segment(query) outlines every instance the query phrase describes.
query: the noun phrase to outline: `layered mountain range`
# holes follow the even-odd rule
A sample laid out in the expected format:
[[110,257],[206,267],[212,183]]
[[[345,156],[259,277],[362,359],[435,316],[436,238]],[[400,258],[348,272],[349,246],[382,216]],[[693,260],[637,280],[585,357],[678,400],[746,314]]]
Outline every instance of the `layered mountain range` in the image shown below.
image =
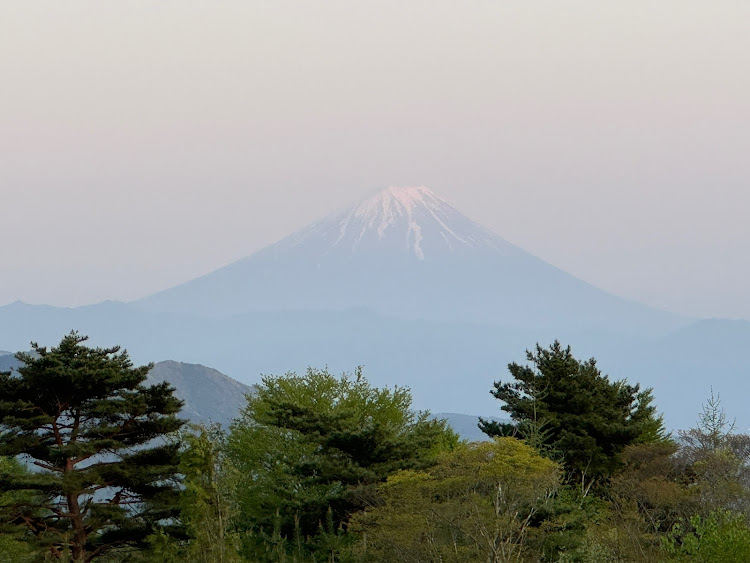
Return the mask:
[[[535,257],[474,222],[425,187],[385,189],[258,252],[207,275],[131,303],[108,302],[72,309],[16,303],[0,308],[0,350],[27,349],[30,340],[52,345],[73,328],[91,336],[93,345],[123,344],[138,363],[171,359],[188,363],[209,365],[250,386],[263,374],[302,372],[309,365],[342,372],[364,364],[366,376],[376,385],[406,385],[412,388],[416,408],[487,416],[500,415],[499,404],[488,394],[494,380],[507,377],[506,364],[524,360],[524,349],[561,339],[581,359],[595,356],[604,372],[652,388],[670,428],[692,426],[711,388],[720,393],[728,415],[743,429],[750,426],[743,399],[750,390],[749,323],[744,321],[700,320],[683,318],[611,295]],[[209,404],[222,400],[204,393]]]

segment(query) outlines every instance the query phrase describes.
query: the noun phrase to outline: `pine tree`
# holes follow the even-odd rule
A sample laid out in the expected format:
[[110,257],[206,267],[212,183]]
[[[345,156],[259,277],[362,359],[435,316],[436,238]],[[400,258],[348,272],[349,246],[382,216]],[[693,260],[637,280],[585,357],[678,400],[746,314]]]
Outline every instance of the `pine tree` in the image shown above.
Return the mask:
[[105,553],[145,545],[146,538],[160,524],[168,525],[179,515],[178,463],[179,459],[178,444],[159,439],[179,429],[183,423],[176,415],[182,406],[167,383],[150,386],[143,385],[151,365],[134,367],[127,353],[119,348],[91,348],[84,345],[88,338],[72,331],[55,347],[48,349],[32,343],[33,353],[19,353],[16,358],[23,364],[16,372],[0,374],[0,455],[23,458],[37,470],[20,475],[7,473],[0,477],[0,490],[34,492],[25,497],[22,520],[55,559],[69,552],[75,562],[87,562]]
[[[26,527],[17,525],[23,522],[24,512],[17,507],[29,498],[29,493],[25,491],[16,491],[0,493],[0,563],[29,563],[38,560],[38,551],[26,541],[30,535]],[[14,458],[0,457],[0,475],[6,475],[23,476],[30,471]]]
[[534,446],[543,451],[551,449],[559,453],[566,468],[579,480],[611,474],[617,463],[616,455],[626,446],[633,443],[663,439],[665,435],[661,417],[656,414],[650,389],[641,391],[639,385],[631,385],[624,381],[612,381],[599,370],[594,359],[581,362],[574,357],[570,347],[565,348],[556,340],[547,350],[538,345],[533,352],[527,351],[528,366],[511,363],[508,368],[514,382],[496,381],[491,393],[505,404],[500,408],[511,415],[512,424],[480,420],[480,428],[490,436],[517,435],[534,438]]

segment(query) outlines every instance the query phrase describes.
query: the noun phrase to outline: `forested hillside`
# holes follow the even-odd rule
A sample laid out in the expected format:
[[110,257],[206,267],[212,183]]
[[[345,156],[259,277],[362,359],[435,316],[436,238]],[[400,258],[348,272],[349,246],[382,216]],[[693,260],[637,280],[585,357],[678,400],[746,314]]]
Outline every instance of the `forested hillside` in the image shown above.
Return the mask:
[[69,560],[73,561],[340,562],[671,561],[750,561],[750,436],[736,431],[717,394],[708,395],[693,427],[667,433],[652,391],[632,382],[607,377],[595,359],[581,359],[560,342],[532,347],[489,386],[497,400],[498,417],[479,421],[486,441],[464,442],[443,420],[413,409],[408,388],[372,386],[362,369],[338,376],[323,368],[266,377],[242,399],[241,413],[229,426],[185,424],[178,414],[187,410],[168,380],[227,382],[209,368],[164,362],[159,377],[148,378],[148,366],[136,367],[120,348],[90,348],[85,338],[73,332],[52,348],[35,347],[15,370],[0,377],[0,551],[7,561]]

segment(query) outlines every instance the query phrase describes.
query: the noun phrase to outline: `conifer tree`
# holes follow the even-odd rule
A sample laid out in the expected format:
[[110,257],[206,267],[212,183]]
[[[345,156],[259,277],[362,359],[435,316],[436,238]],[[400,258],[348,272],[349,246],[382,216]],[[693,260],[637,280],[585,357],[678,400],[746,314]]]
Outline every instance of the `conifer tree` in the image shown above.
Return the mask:
[[510,414],[512,423],[500,423],[480,419],[480,428],[490,436],[518,435],[527,439],[530,429],[538,429],[532,436],[538,441],[533,445],[541,450],[552,449],[561,456],[564,465],[579,481],[608,475],[616,468],[617,456],[624,447],[632,443],[658,441],[666,437],[661,417],[656,414],[650,389],[641,391],[639,385],[631,385],[624,381],[612,381],[599,370],[594,359],[581,362],[574,357],[569,346],[565,348],[556,340],[548,349],[537,345],[534,351],[527,351],[528,365],[510,364],[508,368],[513,381],[495,381],[492,395],[505,403],[500,408]]
[[178,465],[178,444],[159,439],[181,427],[183,422],[175,416],[182,406],[167,383],[149,386],[143,385],[151,365],[134,367],[127,353],[119,348],[89,348],[85,344],[87,337],[72,332],[51,350],[32,342],[33,353],[19,353],[16,358],[23,364],[16,372],[0,374],[0,455],[24,458],[36,471],[0,474],[0,491],[25,491],[35,493],[23,497],[21,522],[28,526],[53,558],[71,557],[75,562],[87,562],[106,553],[144,545],[146,538],[159,523],[167,525],[179,514]]
[[[23,500],[28,500],[29,495],[27,491],[13,491],[0,493],[0,563],[31,563],[38,560],[38,550],[32,545],[25,541],[30,534],[26,528],[18,525],[24,517],[23,511],[18,509],[18,504],[23,504]],[[9,475],[22,476],[29,470],[13,458],[0,457],[0,475]]]

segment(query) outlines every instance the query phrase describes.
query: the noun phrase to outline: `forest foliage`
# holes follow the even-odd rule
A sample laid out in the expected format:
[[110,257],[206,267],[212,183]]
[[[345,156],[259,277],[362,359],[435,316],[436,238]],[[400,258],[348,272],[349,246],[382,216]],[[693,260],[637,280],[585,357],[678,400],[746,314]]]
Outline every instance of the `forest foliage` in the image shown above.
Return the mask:
[[176,416],[181,406],[167,383],[148,387],[144,382],[150,366],[135,367],[120,348],[90,348],[85,338],[73,332],[52,349],[34,345],[33,353],[18,355],[24,366],[0,377],[0,562],[48,561],[271,562],[488,562],[750,561],[750,436],[737,433],[715,394],[709,396],[694,428],[667,434],[650,389],[606,377],[593,359],[581,361],[558,342],[526,352],[526,364],[510,363],[507,378],[496,381],[490,390],[510,419],[508,423],[480,422],[488,441],[465,443],[443,422],[413,409],[408,388],[374,388],[360,369],[340,376],[311,367],[306,373],[264,377],[230,427],[187,425]]

